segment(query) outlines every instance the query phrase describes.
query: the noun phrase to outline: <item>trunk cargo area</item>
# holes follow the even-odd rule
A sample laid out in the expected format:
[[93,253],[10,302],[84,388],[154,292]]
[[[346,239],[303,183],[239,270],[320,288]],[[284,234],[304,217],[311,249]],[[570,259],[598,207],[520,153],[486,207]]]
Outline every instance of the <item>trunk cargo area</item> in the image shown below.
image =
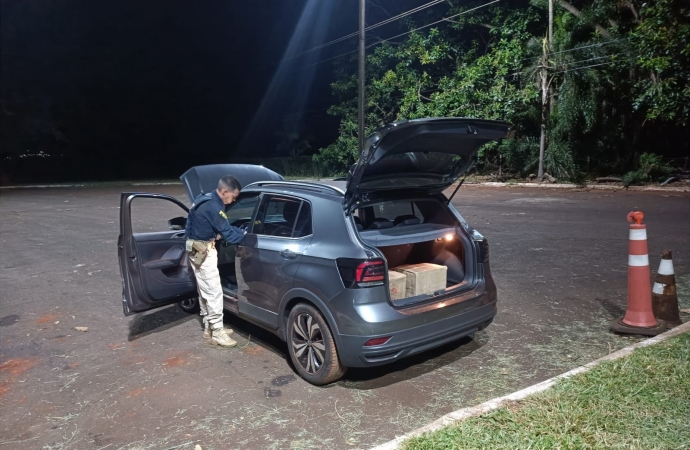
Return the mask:
[[[360,231],[360,237],[368,244],[375,246],[382,254],[387,261],[390,298],[394,306],[406,306],[429,300],[430,296],[442,294],[455,288],[465,280],[465,251],[462,241],[454,228],[426,225],[425,230],[407,229],[396,229],[384,230],[388,233]],[[396,245],[380,245],[389,242],[396,242]],[[413,242],[401,243],[406,240]]]

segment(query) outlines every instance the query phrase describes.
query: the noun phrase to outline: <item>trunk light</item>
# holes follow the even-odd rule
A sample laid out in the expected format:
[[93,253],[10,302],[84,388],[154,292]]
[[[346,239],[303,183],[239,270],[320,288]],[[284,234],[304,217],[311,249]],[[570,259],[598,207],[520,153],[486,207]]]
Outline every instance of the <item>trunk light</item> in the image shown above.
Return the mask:
[[382,345],[386,343],[390,340],[391,336],[387,337],[384,337],[371,339],[364,344],[365,347]]
[[451,241],[453,239],[453,235],[449,233],[449,234],[446,235],[445,238],[446,241]]

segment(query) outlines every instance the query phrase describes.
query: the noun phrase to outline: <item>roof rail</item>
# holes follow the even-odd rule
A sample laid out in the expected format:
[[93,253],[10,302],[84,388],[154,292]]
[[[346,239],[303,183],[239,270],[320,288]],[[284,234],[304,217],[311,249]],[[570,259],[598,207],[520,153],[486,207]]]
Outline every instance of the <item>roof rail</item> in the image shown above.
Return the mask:
[[316,189],[323,190],[327,190],[331,192],[335,193],[339,195],[344,195],[344,191],[336,187],[325,184],[322,184],[310,182],[302,182],[280,181],[258,181],[245,186],[245,188],[250,187],[268,186],[269,185],[292,187],[300,187]]

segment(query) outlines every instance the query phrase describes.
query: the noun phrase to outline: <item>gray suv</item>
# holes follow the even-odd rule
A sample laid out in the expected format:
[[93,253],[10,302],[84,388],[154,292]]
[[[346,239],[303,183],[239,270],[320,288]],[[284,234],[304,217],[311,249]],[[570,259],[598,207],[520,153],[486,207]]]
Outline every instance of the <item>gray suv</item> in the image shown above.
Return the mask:
[[[182,176],[190,201],[200,193],[212,191],[221,175],[234,174],[244,187],[237,201],[228,207],[226,214],[232,225],[245,229],[248,234],[240,245],[219,246],[219,270],[223,281],[225,310],[271,331],[287,343],[287,350],[296,369],[304,379],[318,386],[340,379],[348,367],[367,367],[385,364],[453,341],[485,328],[496,316],[496,288],[490,273],[488,241],[465,221],[442,192],[470,168],[481,145],[507,136],[511,126],[505,122],[458,118],[431,118],[389,124],[367,138],[365,149],[345,180],[326,182],[289,182],[264,167],[248,165],[214,165],[193,167]],[[169,219],[169,231],[133,234],[131,204],[138,197],[152,197],[172,202],[188,213],[188,208],[179,200],[162,194],[142,193],[121,193],[119,252],[125,316],[175,303],[191,313],[198,307],[195,279],[184,251],[184,216]],[[414,295],[392,295],[389,281],[396,268],[430,263],[446,272],[443,286],[435,291]]]

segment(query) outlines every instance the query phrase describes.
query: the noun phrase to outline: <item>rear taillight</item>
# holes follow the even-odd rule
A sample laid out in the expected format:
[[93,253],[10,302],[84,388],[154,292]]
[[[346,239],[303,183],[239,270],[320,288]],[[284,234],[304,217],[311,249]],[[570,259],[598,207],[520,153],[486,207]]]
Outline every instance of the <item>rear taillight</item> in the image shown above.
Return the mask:
[[385,266],[382,260],[377,260],[373,261],[366,261],[359,264],[356,269],[356,282],[361,283],[383,282],[385,279]]
[[384,285],[386,270],[384,261],[380,259],[367,260],[344,258],[340,258],[336,260],[343,284],[347,288],[355,288]]

